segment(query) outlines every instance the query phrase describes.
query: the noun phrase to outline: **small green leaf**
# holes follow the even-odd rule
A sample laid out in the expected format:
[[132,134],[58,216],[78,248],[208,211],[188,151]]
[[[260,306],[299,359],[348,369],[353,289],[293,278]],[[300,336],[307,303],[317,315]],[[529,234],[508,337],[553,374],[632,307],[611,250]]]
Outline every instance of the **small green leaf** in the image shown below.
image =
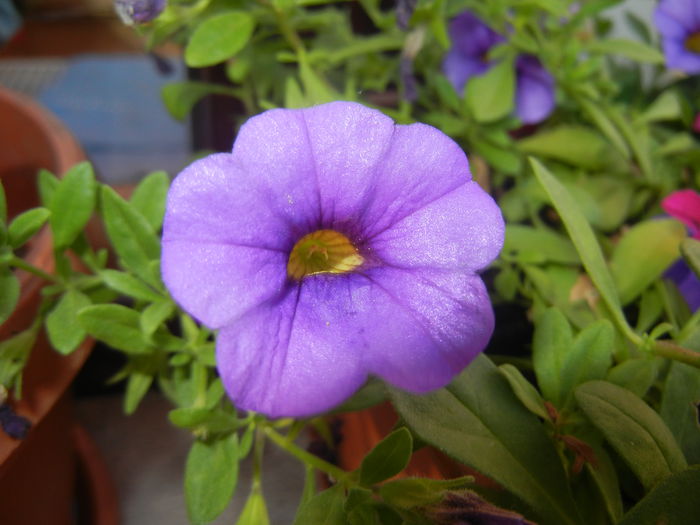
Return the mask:
[[130,374],[127,383],[123,408],[125,413],[129,415],[134,413],[141,401],[148,391],[153,381],[153,375],[137,370]]
[[311,105],[320,104],[337,100],[338,96],[328,82],[317,72],[309,65],[307,60],[301,60],[299,66],[299,75],[304,91],[304,95],[307,105]]
[[696,465],[670,476],[658,484],[651,492],[624,515],[618,525],[634,525],[691,524],[700,523],[700,507],[696,497],[700,492],[700,466]]
[[228,504],[235,490],[238,477],[238,441],[237,434],[233,434],[211,441],[196,440],[193,444],[187,458],[185,470],[185,496],[189,520],[194,523],[206,523],[212,521],[221,514]]
[[317,494],[300,507],[294,520],[293,525],[346,525],[344,513],[344,505],[345,497],[343,485],[338,484]]
[[532,360],[539,387],[545,399],[549,400],[558,407],[563,407],[565,394],[562,387],[562,371],[566,357],[573,344],[573,337],[570,325],[566,318],[558,308],[548,308],[537,320],[532,345]]
[[117,304],[108,304],[106,305],[94,305],[82,309],[77,318],[85,331],[97,339],[116,349],[132,354],[142,354],[151,351],[151,346],[141,333],[139,321],[140,317],[139,312]]
[[154,290],[138,278],[128,273],[110,269],[105,269],[100,272],[100,276],[109,288],[121,294],[137,299],[145,301],[159,302],[163,300],[163,296]]
[[688,365],[677,362],[672,362],[662,392],[660,414],[677,440],[687,459],[690,464],[700,464],[700,427],[697,404],[700,400],[700,375],[697,369]]
[[663,91],[661,95],[653,101],[639,117],[638,122],[645,123],[669,120],[676,120],[681,118],[683,112],[681,102],[678,95],[675,91],[667,89]]
[[143,216],[129,203],[125,201],[113,190],[106,186],[102,187],[102,210],[106,229],[111,242],[124,267],[131,270],[148,283],[156,287],[160,287],[160,283],[153,274],[150,263],[160,257],[160,243],[151,226]]
[[264,497],[258,486],[254,486],[238,519],[235,525],[269,525],[269,518]]
[[624,138],[605,112],[604,108],[601,108],[599,103],[591,101],[587,99],[580,99],[579,103],[587,115],[598,128],[612,143],[622,155],[626,159],[630,159],[631,156],[629,148]]
[[54,193],[60,184],[60,179],[46,169],[40,169],[38,173],[38,192],[42,206],[48,208]]
[[4,187],[0,179],[0,226],[7,224],[8,217],[7,212],[7,205],[5,192]]
[[412,452],[412,438],[408,429],[401,427],[390,434],[374,447],[363,460],[360,469],[360,482],[362,486],[368,487],[392,477],[402,471],[409,462]]
[[51,212],[50,220],[54,241],[54,245],[58,248],[69,247],[84,228],[91,216],[95,206],[96,190],[96,184],[92,167],[88,162],[82,162],[69,170],[53,193],[48,208]]
[[74,289],[69,289],[61,298],[48,315],[46,319],[46,328],[49,339],[53,347],[60,353],[65,355],[70,353],[78,347],[85,337],[86,333],[78,319],[78,314],[82,309],[91,305],[90,299],[84,294]]
[[607,54],[616,54],[635,61],[654,64],[662,64],[664,61],[664,56],[657,48],[637,41],[625,39],[617,39],[593,40],[588,47],[590,51]]
[[[637,223],[625,233],[614,249],[610,263],[610,269],[623,305],[627,304],[637,297],[649,286],[660,277],[667,268],[678,258],[680,244],[686,236],[685,227],[679,222],[673,219],[658,219]],[[644,260],[644,264],[639,263]]]
[[150,174],[141,180],[135,189],[130,199],[132,206],[143,215],[151,226],[154,232],[159,231],[162,225],[165,210],[166,198],[170,183],[169,175],[164,171],[158,171]]
[[587,127],[572,125],[562,125],[552,128],[548,128],[530,137],[518,141],[517,146],[520,151],[526,154],[546,157],[591,170],[609,168],[611,164],[615,165],[619,162],[615,158],[616,152],[611,148],[610,144],[597,133]]
[[9,242],[13,249],[19,248],[33,236],[43,225],[49,219],[50,213],[48,209],[41,207],[28,210],[17,216],[11,223],[8,230],[9,238]]
[[243,49],[252,35],[255,25],[255,19],[249,14],[243,11],[230,11],[211,17],[197,26],[186,46],[184,55],[186,64],[191,67],[202,67],[216,64],[230,58]]
[[175,119],[182,120],[189,115],[196,103],[204,97],[211,94],[220,94],[232,96],[237,95],[236,91],[228,87],[216,84],[192,81],[187,81],[183,82],[175,82],[166,84],[162,89],[161,93],[163,101],[167,110]]
[[465,103],[476,120],[480,122],[491,122],[509,115],[514,107],[515,79],[515,68],[512,60],[504,60],[493,66],[485,73],[471,78],[465,87]]
[[522,403],[529,411],[545,420],[549,418],[543,399],[537,390],[522,374],[516,367],[510,364],[504,364],[499,367],[499,370],[509,383],[514,393]]
[[380,494],[383,500],[392,505],[401,508],[410,509],[415,507],[428,505],[439,501],[447,490],[463,488],[473,483],[474,478],[470,476],[466,476],[458,478],[446,480],[436,480],[424,478],[409,478],[394,480],[381,485],[380,490]]
[[567,231],[577,250],[587,272],[610,311],[618,328],[623,329],[627,332],[632,332],[623,313],[616,287],[604,259],[599,245],[589,225],[572,197],[556,178],[536,159],[529,159],[536,177],[549,196],[554,206],[565,224]]
[[0,323],[4,323],[14,311],[18,301],[20,293],[20,285],[18,280],[13,271],[6,267],[0,267],[0,290],[3,290],[0,294]]
[[175,305],[171,301],[162,299],[145,308],[141,314],[140,325],[142,331],[146,337],[150,337],[162,324],[167,319],[171,316],[175,309]]
[[505,257],[518,259],[522,255],[527,261],[532,263],[555,262],[563,264],[579,264],[580,260],[575,248],[571,241],[562,235],[548,229],[512,224],[506,226],[505,240],[502,252]]
[[578,387],[575,392],[577,402],[590,421],[605,437],[608,442],[637,476],[647,492],[667,477],[686,468],[687,463],[672,434],[659,415],[642,400],[630,391],[605,381],[590,381]]
[[686,261],[698,278],[700,278],[700,241],[692,238],[687,238],[682,242],[680,247],[682,256]]
[[628,359],[610,369],[607,375],[606,380],[630,391],[640,397],[645,396],[648,390],[652,385],[656,379],[658,372],[658,363],[655,359],[642,358],[637,359]]

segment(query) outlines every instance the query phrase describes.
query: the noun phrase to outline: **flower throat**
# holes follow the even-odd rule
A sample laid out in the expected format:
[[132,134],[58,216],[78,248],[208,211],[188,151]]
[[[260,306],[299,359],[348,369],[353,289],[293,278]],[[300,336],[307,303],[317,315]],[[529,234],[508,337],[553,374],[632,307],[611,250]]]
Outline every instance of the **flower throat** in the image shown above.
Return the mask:
[[290,253],[287,268],[287,273],[292,279],[300,280],[306,276],[321,273],[330,273],[337,274],[350,272],[360,266],[365,261],[355,247],[347,237],[337,231],[325,229],[315,231],[304,236],[295,244]]
[[700,32],[695,32],[686,39],[684,43],[684,47],[689,51],[695,53],[700,54]]

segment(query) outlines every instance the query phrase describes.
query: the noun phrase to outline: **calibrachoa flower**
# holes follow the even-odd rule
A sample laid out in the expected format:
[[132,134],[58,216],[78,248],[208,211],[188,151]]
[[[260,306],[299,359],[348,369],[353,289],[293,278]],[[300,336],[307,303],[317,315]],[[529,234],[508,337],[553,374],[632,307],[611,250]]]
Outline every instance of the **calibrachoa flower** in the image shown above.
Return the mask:
[[[677,191],[667,196],[661,203],[662,207],[666,213],[682,222],[686,225],[691,236],[700,240],[700,195],[691,189]],[[700,280],[688,266],[683,259],[679,259],[667,270],[666,274],[677,286],[692,311],[700,309]]]
[[[457,92],[462,93],[469,78],[486,73],[495,63],[488,60],[488,54],[492,47],[505,41],[504,37],[494,31],[472,13],[467,11],[454,18],[450,23],[449,30],[452,46],[443,63],[443,71]],[[532,124],[542,121],[551,113],[555,105],[554,79],[535,56],[524,54],[517,57],[515,64],[516,72],[516,88],[515,113],[524,124]]]
[[114,0],[114,7],[117,13],[125,24],[131,25],[138,24],[142,24],[150,21],[157,17],[164,9],[166,4],[166,0]]
[[502,246],[504,230],[502,214],[490,196],[471,180],[467,159],[456,143],[436,129],[423,124],[397,125],[382,113],[354,103],[337,102],[300,110],[272,110],[250,119],[239,132],[231,153],[213,154],[190,165],[174,181],[169,193],[163,235],[162,269],[164,281],[178,304],[207,326],[217,330],[217,366],[227,392],[239,408],[261,412],[271,417],[312,415],[334,407],[361,386],[369,374],[380,376],[395,386],[419,393],[443,386],[484,348],[493,330],[493,314],[485,287],[477,272],[494,260]]
[[662,0],[654,11],[654,21],[662,37],[662,45],[668,67],[678,69],[690,74],[700,73],[700,0]]

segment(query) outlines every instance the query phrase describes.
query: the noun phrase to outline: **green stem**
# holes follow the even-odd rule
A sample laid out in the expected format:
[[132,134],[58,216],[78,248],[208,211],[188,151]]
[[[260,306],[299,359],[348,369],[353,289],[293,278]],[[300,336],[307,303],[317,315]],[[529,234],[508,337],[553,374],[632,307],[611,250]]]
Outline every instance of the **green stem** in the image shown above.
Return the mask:
[[684,363],[700,369],[700,353],[680,346],[668,341],[663,341],[654,341],[651,346],[651,349],[655,355]]
[[59,284],[61,283],[61,280],[55,276],[49,274],[25,261],[17,256],[13,256],[9,263],[10,265],[22,270],[26,271],[43,279],[52,283]]
[[264,430],[266,436],[278,446],[304,463],[313,467],[327,474],[338,481],[348,476],[348,472],[308,452],[297,445],[268,426]]

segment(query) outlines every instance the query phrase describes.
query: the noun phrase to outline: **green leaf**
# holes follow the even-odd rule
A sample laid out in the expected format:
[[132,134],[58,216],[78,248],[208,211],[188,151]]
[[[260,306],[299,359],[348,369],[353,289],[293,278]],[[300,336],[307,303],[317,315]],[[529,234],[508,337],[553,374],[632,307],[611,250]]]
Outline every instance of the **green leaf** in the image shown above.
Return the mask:
[[345,497],[343,485],[338,484],[317,494],[300,507],[294,520],[293,525],[346,525],[344,514],[344,505]]
[[230,10],[212,17],[198,25],[186,46],[184,56],[186,64],[191,67],[202,67],[216,64],[230,58],[243,49],[252,35],[255,25],[255,19],[249,14],[243,11],[236,11]]
[[669,120],[676,120],[681,118],[683,113],[680,99],[678,94],[672,90],[664,90],[659,97],[654,100],[639,117],[637,123],[645,123]]
[[408,429],[402,427],[391,433],[375,446],[363,460],[360,469],[360,485],[370,487],[375,484],[392,477],[402,471],[409,462],[412,452],[412,438]]
[[497,64],[493,66],[485,73],[471,78],[465,87],[465,102],[471,113],[478,122],[492,122],[510,114],[514,107],[515,79],[515,72],[513,60],[503,60]]
[[518,141],[517,146],[522,153],[545,157],[564,162],[571,165],[591,170],[604,169],[619,164],[619,158],[608,142],[597,133],[586,127],[573,125],[562,125],[546,129],[532,136]]
[[302,59],[299,64],[299,75],[304,91],[305,100],[308,105],[320,104],[333,101],[339,98],[333,89],[324,78],[317,73],[308,63],[307,61]]
[[393,388],[390,392],[393,402],[400,415],[418,437],[458,460],[480,471],[495,481],[525,504],[518,510],[527,514],[542,524],[560,525],[582,523],[575,513],[575,504],[571,495],[565,473],[554,446],[538,419],[525,408],[515,396],[507,382],[487,357],[480,355],[446,388],[422,395],[413,395]]
[[[649,286],[658,279],[669,266],[678,258],[680,244],[686,236],[685,226],[674,219],[658,219],[638,223],[628,230],[617,244],[612,254],[610,265],[610,269],[623,305],[627,304],[637,297]],[[639,263],[644,260],[644,264]]]
[[529,159],[536,177],[549,196],[551,201],[564,223],[568,233],[576,248],[587,272],[610,311],[618,328],[622,329],[627,333],[632,333],[623,313],[616,287],[604,259],[599,245],[589,225],[572,197],[556,178],[536,159]]
[[95,206],[96,190],[96,184],[92,167],[88,162],[81,162],[67,172],[53,193],[48,208],[50,212],[50,222],[53,234],[54,244],[57,248],[65,248],[71,245],[78,235],[84,228],[91,216]]
[[18,280],[13,271],[6,267],[0,267],[0,290],[3,290],[0,294],[0,324],[6,321],[14,311],[18,301],[20,293],[20,285]]
[[48,208],[54,193],[60,184],[60,180],[52,173],[45,169],[40,169],[38,173],[38,191],[42,206]]
[[33,326],[16,334],[0,342],[0,372],[0,384],[9,388],[14,385],[15,389],[14,395],[17,399],[21,399],[21,381],[22,371],[34,345],[37,338],[39,324],[34,324]]
[[153,375],[139,370],[137,370],[130,374],[127,383],[123,407],[124,411],[128,416],[134,413],[141,401],[148,391],[153,381]]
[[631,391],[639,397],[643,397],[656,379],[658,372],[658,363],[655,359],[641,358],[637,359],[628,359],[610,369],[605,380]]
[[8,217],[7,212],[7,204],[5,191],[1,179],[0,181],[0,226],[7,224]]
[[160,243],[147,220],[129,203],[125,201],[113,190],[106,186],[102,187],[102,210],[106,229],[110,240],[124,267],[132,271],[148,283],[159,288],[161,283],[155,278],[151,269],[151,262],[158,259],[160,255]]
[[238,435],[234,433],[228,436],[211,441],[196,440],[193,444],[187,458],[185,470],[185,496],[188,514],[190,521],[196,523],[206,523],[212,521],[222,513],[232,497],[236,487],[238,476]]
[[108,304],[106,305],[94,305],[82,309],[78,315],[78,319],[84,330],[90,335],[112,347],[130,354],[139,354],[148,353],[152,348],[141,332],[139,321],[140,317],[139,312],[117,304]]
[[566,357],[573,344],[573,335],[568,321],[558,308],[548,308],[537,320],[532,345],[532,360],[539,387],[544,397],[558,407],[563,407],[565,394],[562,387],[562,371]]
[[53,347],[62,354],[66,355],[75,350],[85,337],[86,333],[78,319],[78,314],[82,309],[91,305],[90,299],[84,294],[74,289],[69,289],[61,298],[48,315],[46,319],[46,328],[49,339]]
[[537,416],[547,420],[549,417],[543,400],[540,394],[537,390],[522,374],[516,367],[510,364],[505,364],[498,367],[501,374],[505,377],[514,393],[517,397],[528,410]]
[[50,215],[50,210],[40,207],[25,211],[16,217],[11,223],[8,230],[9,238],[9,242],[13,249],[19,248],[33,236],[44,224],[48,219]]
[[700,464],[700,427],[697,403],[700,399],[700,375],[697,369],[688,365],[678,362],[672,362],[662,393],[660,414],[673,434],[690,464]]
[[269,518],[264,497],[258,486],[254,486],[238,519],[235,525],[269,525]]
[[107,286],[111,289],[121,294],[144,301],[159,302],[163,300],[163,296],[154,290],[138,278],[128,273],[110,269],[100,271],[99,275]]
[[221,85],[202,82],[189,81],[168,83],[163,87],[161,93],[163,101],[168,111],[175,119],[182,120],[189,115],[196,103],[204,97],[211,94],[220,94],[234,96],[238,93],[231,88]]
[[165,211],[166,199],[170,183],[169,175],[164,171],[158,171],[150,174],[141,180],[135,189],[130,199],[132,206],[143,215],[151,226],[154,232],[158,232],[161,228]]
[[543,228],[536,228],[520,225],[506,224],[505,240],[502,252],[503,256],[533,263],[555,262],[563,264],[579,264],[580,260],[575,248],[569,239],[553,231]]
[[624,515],[618,525],[638,525],[689,524],[700,523],[700,506],[696,497],[700,492],[700,466],[694,466],[688,469],[674,474],[659,483],[651,492]]
[[664,56],[657,48],[637,41],[615,38],[617,39],[593,40],[588,47],[590,51],[607,54],[615,54],[620,55],[635,61],[654,64],[662,64],[664,61]]
[[605,112],[600,106],[599,103],[593,102],[587,99],[580,99],[579,103],[587,115],[598,128],[612,143],[622,155],[626,159],[630,159],[631,155],[629,148],[624,138]]
[[410,509],[416,507],[424,506],[439,501],[447,490],[463,488],[473,483],[474,479],[471,475],[447,480],[438,480],[423,478],[408,478],[395,480],[385,483],[380,486],[380,494],[383,500],[392,505],[401,508]]
[[571,397],[576,386],[590,380],[604,379],[612,363],[614,339],[614,330],[612,324],[607,319],[601,319],[589,325],[577,335],[572,348],[565,354],[561,370],[561,388],[565,400]]
[[151,304],[142,311],[140,321],[140,326],[142,331],[146,337],[150,337],[162,324],[167,319],[171,316],[175,309],[175,305],[171,301],[162,299]]
[[575,392],[577,402],[590,421],[605,437],[608,442],[636,475],[647,492],[672,473],[681,471],[687,467],[687,463],[672,434],[659,415],[642,400],[630,391],[605,381],[590,381],[578,387]]
[[700,277],[700,241],[692,238],[687,238],[682,242],[680,247],[682,256],[699,279]]

